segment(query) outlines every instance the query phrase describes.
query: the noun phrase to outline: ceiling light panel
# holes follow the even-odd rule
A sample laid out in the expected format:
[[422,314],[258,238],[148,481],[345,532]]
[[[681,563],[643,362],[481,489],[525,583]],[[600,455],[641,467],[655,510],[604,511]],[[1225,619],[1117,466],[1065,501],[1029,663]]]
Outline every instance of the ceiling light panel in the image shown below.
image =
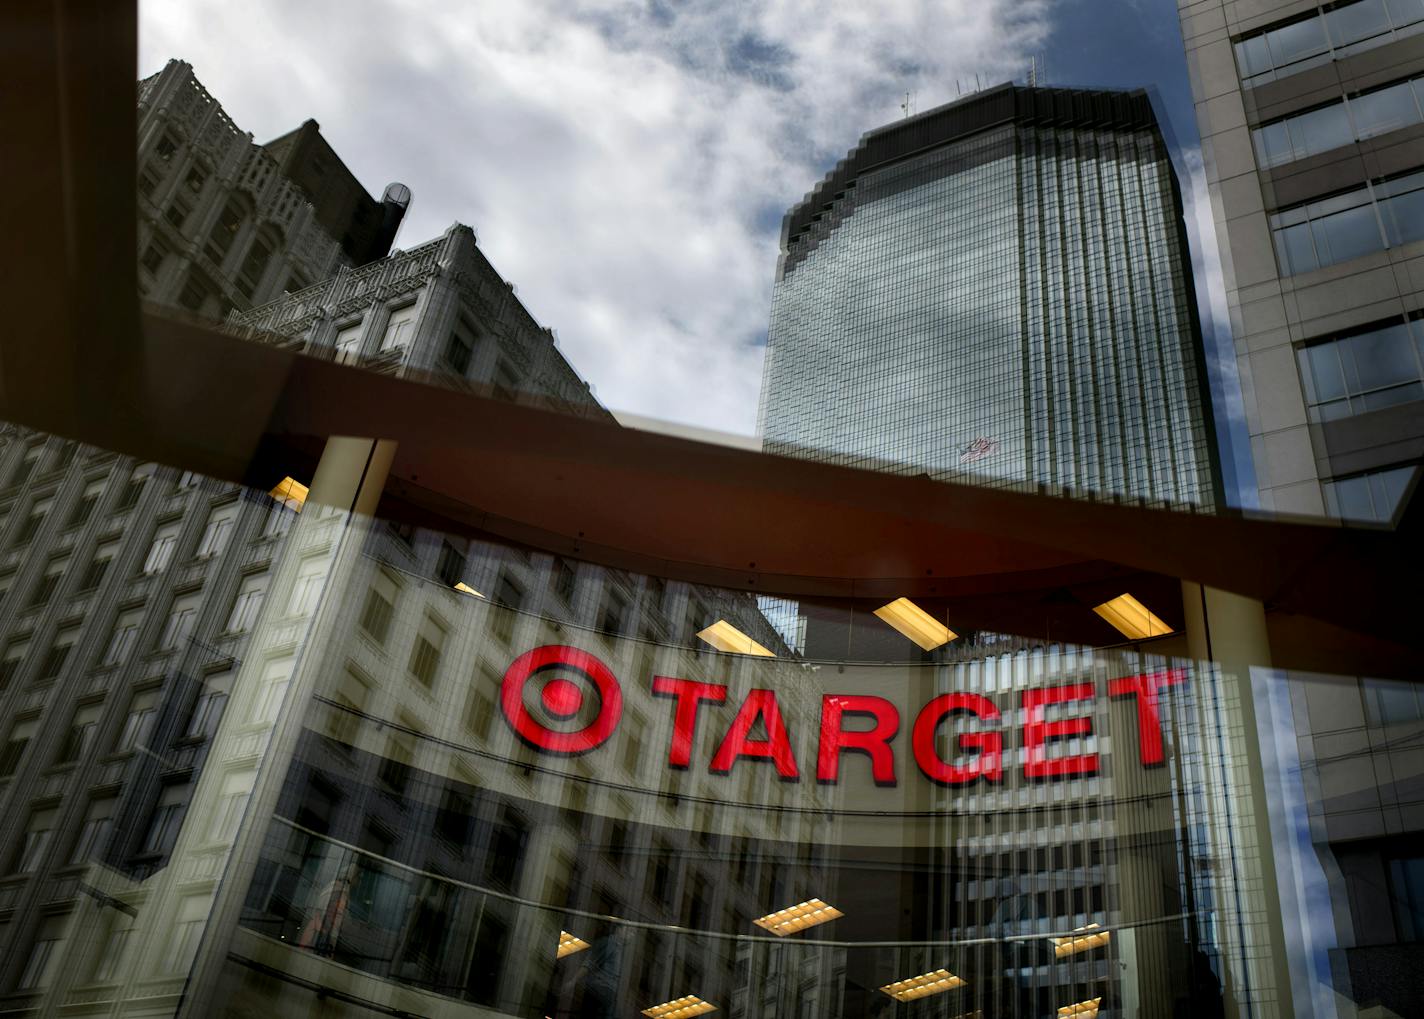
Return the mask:
[[586,949],[590,947],[589,943],[566,931],[560,931],[559,942],[556,958],[561,958]]
[[1128,592],[1094,607],[1093,611],[1115,628],[1130,639],[1141,640],[1173,633],[1173,629]]
[[926,651],[931,651],[955,639],[958,635],[906,597],[902,597],[875,610],[875,615]]
[[1100,928],[1098,924],[1094,923],[1071,931],[1071,936],[1051,939],[1055,947],[1055,957],[1060,958],[1097,948],[1109,943],[1112,932]]
[[696,634],[700,639],[720,651],[767,657],[776,657],[774,653],[763,646],[725,620],[720,620]]
[[939,969],[928,973],[889,984],[879,988],[882,992],[902,1002],[906,1002],[955,989],[965,985],[966,981],[944,969]]
[[716,1006],[693,995],[688,995],[666,1003],[641,1010],[641,1014],[652,1019],[683,1019],[708,1013],[716,1010]]
[[754,920],[754,924],[778,936],[783,937],[843,916],[843,912],[817,898],[814,898],[788,908],[774,912]]

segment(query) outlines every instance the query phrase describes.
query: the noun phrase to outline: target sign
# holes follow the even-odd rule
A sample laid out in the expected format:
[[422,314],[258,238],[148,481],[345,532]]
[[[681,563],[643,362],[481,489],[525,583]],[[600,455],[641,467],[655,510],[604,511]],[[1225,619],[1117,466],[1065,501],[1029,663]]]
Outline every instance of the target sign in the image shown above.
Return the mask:
[[[522,740],[540,750],[561,755],[577,755],[598,747],[613,734],[621,718],[623,705],[622,692],[617,679],[605,664],[589,653],[567,646],[544,645],[519,656],[506,672],[501,686],[501,707],[508,721]],[[563,723],[556,727],[539,720],[535,711],[556,723]],[[590,693],[596,693],[596,702],[591,702]],[[532,712],[529,698],[535,701]]]

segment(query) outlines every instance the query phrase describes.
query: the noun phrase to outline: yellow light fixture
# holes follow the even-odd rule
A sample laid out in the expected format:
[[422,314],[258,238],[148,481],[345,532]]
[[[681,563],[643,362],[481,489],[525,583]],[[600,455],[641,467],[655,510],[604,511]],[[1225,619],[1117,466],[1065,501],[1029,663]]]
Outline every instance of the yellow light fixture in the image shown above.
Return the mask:
[[725,620],[720,620],[696,634],[700,639],[720,651],[768,657],[776,657],[774,653],[758,643]]
[[1089,1000],[1058,1008],[1057,1015],[1061,1019],[1094,1019],[1098,1013],[1102,997],[1097,997]]
[[295,512],[300,512],[309,494],[309,487],[298,482],[292,476],[287,476],[269,491],[269,495],[276,500]]
[[568,932],[560,930],[559,941],[556,958],[563,958],[568,955],[581,951],[590,947],[589,943]]
[[452,588],[459,592],[477,597],[484,598],[484,595],[461,581],[456,583]]
[[817,898],[806,901],[753,920],[754,924],[780,937],[788,935],[844,916],[843,912]]
[[1093,923],[1080,928],[1074,929],[1069,937],[1052,938],[1056,959],[1090,950],[1110,943],[1111,931],[1101,929],[1098,924]]
[[704,1014],[716,1010],[716,1006],[693,995],[687,995],[666,1003],[641,1010],[641,1014],[652,1019],[683,1019]]
[[926,651],[931,651],[955,639],[958,635],[909,599],[902,597],[875,610],[875,615]]
[[906,1002],[951,990],[965,985],[966,981],[944,969],[939,969],[932,972],[892,983],[878,989],[899,1001]]
[[1130,594],[1125,593],[1095,607],[1093,611],[1130,639],[1139,640],[1171,634],[1174,630]]

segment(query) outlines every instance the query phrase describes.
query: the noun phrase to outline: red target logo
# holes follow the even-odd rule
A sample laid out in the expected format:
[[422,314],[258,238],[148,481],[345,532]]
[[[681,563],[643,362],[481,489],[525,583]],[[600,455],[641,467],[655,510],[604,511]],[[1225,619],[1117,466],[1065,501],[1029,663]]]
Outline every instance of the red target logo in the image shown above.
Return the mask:
[[[527,652],[514,661],[504,675],[501,688],[501,707],[508,722],[521,739],[542,751],[566,755],[580,754],[598,747],[610,737],[622,718],[622,693],[618,680],[604,663],[588,652],[562,645],[545,645]],[[537,710],[555,722],[567,722],[587,713],[589,687],[597,691],[598,703],[593,717],[579,728],[568,730],[552,727],[535,717],[526,698],[537,687]]]

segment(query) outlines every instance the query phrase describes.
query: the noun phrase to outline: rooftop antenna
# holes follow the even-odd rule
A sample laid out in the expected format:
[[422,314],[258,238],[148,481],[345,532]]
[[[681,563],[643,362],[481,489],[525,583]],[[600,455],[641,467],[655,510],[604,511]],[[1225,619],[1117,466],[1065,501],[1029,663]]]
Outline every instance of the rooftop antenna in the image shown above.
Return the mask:
[[962,89],[960,83],[958,79],[956,79],[956,87],[957,97],[962,97]]
[[900,105],[906,119],[912,115],[913,106],[912,93],[908,91],[904,95],[904,99]]
[[1037,55],[1032,55],[1031,62],[1027,77],[1027,84],[1030,88],[1037,86]]

